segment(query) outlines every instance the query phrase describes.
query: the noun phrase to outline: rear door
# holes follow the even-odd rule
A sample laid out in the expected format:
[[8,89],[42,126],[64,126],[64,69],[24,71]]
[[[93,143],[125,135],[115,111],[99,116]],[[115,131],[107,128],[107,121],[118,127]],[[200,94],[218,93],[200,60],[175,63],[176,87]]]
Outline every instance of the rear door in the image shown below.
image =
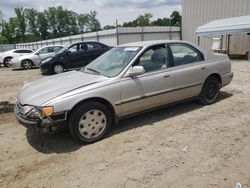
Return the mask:
[[82,61],[82,66],[85,66],[86,65],[101,55],[107,51],[101,44],[94,42],[86,42],[87,49],[86,47],[84,61]]
[[170,43],[169,46],[169,52],[171,60],[172,65],[172,69],[175,79],[174,83],[175,93],[176,97],[177,95],[178,100],[199,95],[200,91],[201,91],[202,85],[206,77],[207,73],[207,69],[203,54],[198,50],[194,47],[188,44],[184,43]]

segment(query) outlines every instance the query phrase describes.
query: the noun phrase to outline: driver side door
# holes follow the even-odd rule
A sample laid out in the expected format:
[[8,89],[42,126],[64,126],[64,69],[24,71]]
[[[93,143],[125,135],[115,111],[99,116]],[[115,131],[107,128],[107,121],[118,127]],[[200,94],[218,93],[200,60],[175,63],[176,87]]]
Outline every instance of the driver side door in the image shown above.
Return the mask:
[[117,104],[121,106],[122,115],[124,116],[141,111],[145,110],[171,102],[171,100],[173,97],[170,92],[174,87],[174,76],[170,68],[168,52],[166,45],[158,45],[150,48],[146,50],[136,62],[133,66],[143,66],[146,72],[142,75],[137,76],[133,77],[126,77],[122,78],[120,82],[121,88],[121,101]]
[[66,51],[64,55],[63,60],[62,60],[65,67],[66,68],[68,69],[81,67],[82,63],[81,63],[85,56],[84,52],[84,48],[83,45],[85,44],[76,44],[74,45],[73,45]]

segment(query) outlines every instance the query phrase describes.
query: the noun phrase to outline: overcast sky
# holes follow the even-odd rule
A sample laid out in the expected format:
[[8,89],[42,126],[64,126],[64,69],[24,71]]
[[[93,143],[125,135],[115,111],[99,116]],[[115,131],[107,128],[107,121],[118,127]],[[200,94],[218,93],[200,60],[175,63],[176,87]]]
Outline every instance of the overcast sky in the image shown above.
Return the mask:
[[173,10],[181,11],[181,0],[0,0],[0,9],[4,15],[4,18],[7,19],[10,17],[15,16],[14,8],[22,6],[26,8],[33,8],[37,10],[42,11],[48,7],[57,6],[63,6],[64,8],[72,10],[78,13],[86,13],[92,10],[96,10],[99,14],[97,16],[102,26],[114,24],[116,19],[118,19],[119,23],[123,23],[125,21],[131,21],[136,18],[140,14],[144,14],[145,12],[149,12],[153,14],[153,19],[165,17],[169,17],[169,16]]

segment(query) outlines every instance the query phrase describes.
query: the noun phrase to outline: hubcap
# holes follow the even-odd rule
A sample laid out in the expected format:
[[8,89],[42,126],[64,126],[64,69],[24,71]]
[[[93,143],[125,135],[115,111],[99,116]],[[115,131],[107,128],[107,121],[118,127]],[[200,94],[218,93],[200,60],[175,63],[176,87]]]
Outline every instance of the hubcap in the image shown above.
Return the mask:
[[79,131],[81,135],[85,138],[95,138],[102,134],[105,129],[107,122],[106,116],[102,111],[95,109],[96,110],[91,110],[85,113],[81,118],[79,122]]
[[26,69],[30,69],[32,66],[31,62],[27,61],[26,60],[23,64],[23,67]]
[[63,72],[63,67],[60,65],[55,65],[54,70],[54,72],[58,74]]
[[207,87],[206,92],[206,97],[208,100],[212,100],[216,97],[217,93],[217,88],[216,84],[211,84]]

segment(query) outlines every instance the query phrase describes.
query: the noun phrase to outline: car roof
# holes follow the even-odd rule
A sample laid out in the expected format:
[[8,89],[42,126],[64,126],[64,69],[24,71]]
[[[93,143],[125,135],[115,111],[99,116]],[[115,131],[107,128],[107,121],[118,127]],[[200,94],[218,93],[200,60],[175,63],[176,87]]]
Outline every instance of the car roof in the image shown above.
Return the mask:
[[134,47],[132,46],[137,47],[148,47],[148,46],[160,44],[171,43],[175,42],[180,43],[189,43],[184,41],[178,40],[153,40],[151,41],[145,41],[133,42],[120,45],[118,46],[123,47],[127,47],[129,46]]

